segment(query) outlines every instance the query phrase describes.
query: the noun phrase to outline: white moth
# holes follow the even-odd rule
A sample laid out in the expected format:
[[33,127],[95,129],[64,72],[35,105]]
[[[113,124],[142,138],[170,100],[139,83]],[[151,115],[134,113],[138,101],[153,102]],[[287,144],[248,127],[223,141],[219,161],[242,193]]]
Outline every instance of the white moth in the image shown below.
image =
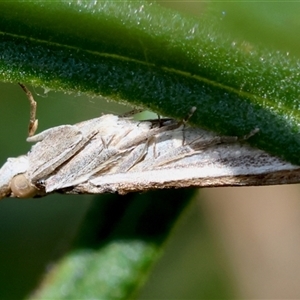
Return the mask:
[[291,164],[260,150],[250,147],[244,142],[239,142],[237,137],[223,137],[208,131],[197,128],[186,127],[173,120],[151,121],[137,121],[112,115],[103,116],[73,125],[63,125],[49,129],[27,139],[31,142],[37,142],[31,149],[28,154],[15,158],[9,158],[0,170],[0,198],[9,197],[25,197],[41,196],[57,191],[65,193],[93,193],[116,192],[122,194],[132,191],[141,191],[160,188],[174,188],[194,186],[263,185],[269,184],[292,183],[299,180],[300,167]]
[[48,129],[39,134],[32,136],[37,129],[36,110],[36,104],[30,92],[24,85],[19,84],[26,93],[31,105],[28,142],[35,142],[28,154],[15,158],[9,158],[0,170],[0,199],[7,197],[16,197],[25,198],[37,196],[42,196],[55,191],[62,193],[95,193],[116,192],[123,194],[133,191],[145,191],[151,189],[190,187],[279,184],[299,182],[300,167],[291,164],[245,144],[245,140],[259,130],[255,130],[247,136],[240,139],[236,137],[220,136],[211,132],[197,128],[185,127],[183,123],[172,120],[138,121],[113,115],[107,115],[72,125],[64,125]]

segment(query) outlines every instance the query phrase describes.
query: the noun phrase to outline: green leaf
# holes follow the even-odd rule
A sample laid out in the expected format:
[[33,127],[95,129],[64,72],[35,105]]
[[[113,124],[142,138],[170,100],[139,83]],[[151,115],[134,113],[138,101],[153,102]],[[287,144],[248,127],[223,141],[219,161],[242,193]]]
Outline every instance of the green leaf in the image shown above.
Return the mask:
[[263,48],[231,38],[218,33],[219,25],[204,14],[201,19],[187,17],[152,3],[140,1],[132,2],[128,1],[116,2],[111,1],[89,2],[0,2],[1,57],[0,64],[0,79],[6,81],[23,81],[51,89],[82,92],[92,95],[101,95],[120,101],[124,101],[179,119],[185,118],[193,106],[198,107],[190,121],[194,125],[201,126],[224,134],[241,136],[258,127],[261,131],[250,139],[249,143],[289,160],[294,163],[299,163],[298,149],[300,145],[299,132],[299,60],[286,53]]
[[149,192],[142,195],[131,194],[123,197],[111,196],[105,199],[96,199],[87,216],[74,246],[69,252],[54,268],[47,276],[40,290],[32,298],[34,299],[131,299],[137,293],[137,289],[143,284],[152,265],[162,255],[162,246],[174,225],[175,221],[190,202],[195,191],[191,189],[181,189],[181,190]]

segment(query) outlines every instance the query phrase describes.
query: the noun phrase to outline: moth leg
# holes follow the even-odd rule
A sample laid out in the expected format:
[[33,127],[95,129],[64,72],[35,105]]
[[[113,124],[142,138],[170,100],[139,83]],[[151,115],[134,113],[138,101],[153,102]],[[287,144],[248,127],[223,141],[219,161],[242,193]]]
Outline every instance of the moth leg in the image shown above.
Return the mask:
[[185,124],[186,124],[193,115],[195,112],[197,108],[194,106],[193,106],[190,111],[186,118],[184,119],[183,119],[182,123]]
[[157,151],[156,143],[157,145],[156,140],[157,140],[156,136],[154,136],[152,137],[153,143],[153,156],[156,160],[157,156],[158,158]]
[[183,130],[182,129],[183,135],[182,146],[186,145],[185,144],[186,137],[185,135],[185,131],[186,125],[189,120],[192,116],[196,110],[197,108],[194,106],[193,106],[190,111],[186,118],[182,120]]
[[[133,139],[126,140],[122,141],[118,144],[118,148],[121,150],[126,150],[136,146],[142,143],[144,143],[151,138],[151,137],[165,132],[174,130],[182,126],[182,123],[171,119],[163,120],[162,127],[156,127],[152,128],[149,130],[144,132],[144,134],[140,134]],[[153,124],[152,120],[150,122]],[[146,121],[149,122],[149,120]]]
[[21,83],[18,83],[23,90],[25,92],[30,103],[30,119],[28,129],[28,136],[30,137],[34,135],[37,129],[38,125],[38,121],[36,118],[36,114],[37,104],[33,97],[32,93],[26,88],[26,86]]
[[108,148],[108,144],[102,136],[100,136],[100,139],[103,145],[103,148],[107,149]]
[[215,136],[210,139],[205,141],[201,140],[201,137],[197,139],[196,139],[190,143],[191,147],[196,150],[204,149],[206,148],[220,144],[229,143],[234,143],[240,141],[245,141],[254,135],[258,132],[259,132],[259,128],[255,128],[247,134],[241,137],[235,136]]
[[158,114],[157,113],[158,124],[159,122],[159,127],[162,127],[163,123],[162,125],[162,120],[160,115]]
[[259,128],[255,128],[251,131],[249,131],[251,132],[245,135],[240,138],[239,139],[239,140],[244,141],[248,139],[253,136],[261,130]]
[[120,115],[120,117],[125,118],[130,117],[134,115],[144,111],[144,109],[135,108],[129,111],[124,113],[125,114]]
[[238,137],[236,136],[214,136],[208,139],[203,139],[203,136],[199,136],[201,137],[197,138],[194,140],[189,144],[192,148],[192,149],[197,150],[205,149],[210,147],[225,143],[234,143],[238,141]]
[[239,141],[245,141],[249,139],[249,138],[253,136],[257,133],[259,132],[259,128],[256,128],[252,130],[247,134],[241,137],[235,136],[220,136],[219,139],[219,143],[233,143]]
[[153,157],[155,161],[158,157],[157,148],[156,146],[157,142],[157,136],[155,135],[151,136],[149,136],[145,143],[145,145],[143,149],[138,158],[135,159],[135,161],[130,168],[130,169],[134,167],[136,165],[143,160],[148,152],[151,143],[152,145]]

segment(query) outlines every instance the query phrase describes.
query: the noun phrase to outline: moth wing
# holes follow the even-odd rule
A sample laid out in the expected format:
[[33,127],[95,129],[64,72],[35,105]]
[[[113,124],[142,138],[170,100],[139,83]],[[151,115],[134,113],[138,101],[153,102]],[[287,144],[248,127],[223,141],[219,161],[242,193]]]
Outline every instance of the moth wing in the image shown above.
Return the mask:
[[91,171],[96,166],[93,166],[95,162],[101,155],[103,148],[103,144],[101,140],[94,138],[83,149],[74,156],[63,166],[59,168],[57,172],[49,177],[45,182],[45,186],[47,193],[61,188],[66,187],[73,185],[78,179]]
[[76,153],[85,143],[86,139],[83,139],[82,133],[76,126],[66,125],[55,127],[50,129],[52,130],[47,130],[47,135],[39,142],[33,146],[28,154],[29,162],[29,171],[28,169],[29,178],[33,181],[41,179],[52,173],[55,169],[66,161]]
[[46,192],[50,192],[56,190],[76,185],[86,181],[96,172],[106,172],[103,170],[112,168],[114,164],[114,160],[118,160],[120,153],[117,149],[113,148],[106,149],[102,143],[102,139],[95,138],[81,151],[69,160],[63,167],[58,169],[57,173],[50,176],[45,182]]
[[[147,122],[140,122],[119,118],[118,116],[110,115],[104,115],[104,116],[87,121],[82,122],[75,125],[82,131],[84,135],[94,129],[97,133],[91,142],[84,147],[84,149],[71,158],[62,168],[59,168],[57,172],[46,179],[45,184],[46,191],[48,192],[76,185],[87,181],[93,174],[97,173],[104,174],[111,171],[120,160],[126,158],[127,152],[131,152],[131,148],[120,149],[119,144],[123,145],[124,144],[123,140],[129,141],[130,144],[134,144],[137,137],[141,136],[143,132],[148,131],[151,123]],[[136,162],[133,160],[132,165]]]

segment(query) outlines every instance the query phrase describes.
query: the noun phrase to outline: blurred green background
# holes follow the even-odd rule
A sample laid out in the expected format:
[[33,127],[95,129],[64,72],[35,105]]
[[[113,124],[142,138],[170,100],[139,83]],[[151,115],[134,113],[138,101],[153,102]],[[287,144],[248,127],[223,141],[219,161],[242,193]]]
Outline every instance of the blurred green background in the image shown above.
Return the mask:
[[[191,205],[179,222],[166,246],[166,250],[162,258],[154,268],[149,280],[141,291],[138,299],[159,299],[282,298],[300,298],[299,280],[300,276],[300,236],[299,232],[300,224],[299,185],[270,187],[202,189],[197,200]],[[22,299],[36,286],[42,275],[65,249],[74,236],[81,221],[95,196],[58,196],[54,195],[47,198],[27,200],[6,199],[0,202],[0,299]],[[220,21],[220,34],[232,35],[237,39],[245,41],[245,45],[258,44],[262,47],[268,47],[300,56],[300,48],[298,36],[300,27],[300,3],[248,2],[219,2],[212,5],[200,2],[162,2],[162,4],[199,18],[205,9],[211,9],[211,15]],[[52,91],[46,92],[40,88],[30,88],[38,102],[39,132],[50,127],[63,124],[71,124],[99,116],[103,113],[119,113],[130,109],[99,98],[90,98],[80,95],[66,95]],[[29,116],[29,105],[23,92],[16,84],[0,83],[0,123],[1,128],[0,141],[0,160],[1,166],[8,157],[14,157],[27,152],[31,147],[26,141]],[[102,201],[100,196],[96,201]]]

